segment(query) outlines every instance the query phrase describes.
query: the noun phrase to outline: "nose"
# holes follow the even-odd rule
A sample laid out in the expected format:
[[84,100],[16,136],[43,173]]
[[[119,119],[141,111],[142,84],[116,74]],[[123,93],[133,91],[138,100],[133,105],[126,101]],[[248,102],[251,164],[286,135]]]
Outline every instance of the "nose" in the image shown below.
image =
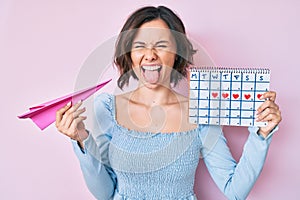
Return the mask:
[[144,55],[144,59],[147,61],[152,61],[157,59],[157,55],[154,49],[152,48],[146,48],[145,51]]

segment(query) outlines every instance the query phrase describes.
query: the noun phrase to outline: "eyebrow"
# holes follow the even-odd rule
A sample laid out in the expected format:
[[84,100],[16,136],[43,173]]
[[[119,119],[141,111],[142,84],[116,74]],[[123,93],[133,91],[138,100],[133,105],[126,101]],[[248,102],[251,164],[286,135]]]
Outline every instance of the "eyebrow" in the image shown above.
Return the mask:
[[[164,43],[162,44],[166,43],[169,44],[170,42],[166,40],[161,40],[157,42],[154,44],[156,45]],[[139,44],[144,45],[147,43],[140,41],[136,41],[132,43],[135,44]]]
[[156,42],[156,46],[158,44],[165,43],[169,44],[170,42],[166,40],[163,40]]
[[134,41],[136,42],[133,42],[133,44],[140,44],[145,45],[145,42],[138,41]]

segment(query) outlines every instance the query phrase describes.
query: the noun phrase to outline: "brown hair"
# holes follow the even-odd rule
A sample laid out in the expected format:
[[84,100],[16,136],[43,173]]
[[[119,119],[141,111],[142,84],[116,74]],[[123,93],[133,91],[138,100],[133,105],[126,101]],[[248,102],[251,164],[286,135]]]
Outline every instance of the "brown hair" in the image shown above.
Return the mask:
[[171,10],[169,8],[162,6],[155,7],[151,6],[146,6],[148,7],[143,7],[137,10],[132,14],[129,17],[125,23],[118,37],[115,50],[114,61],[120,73],[120,76],[118,80],[118,86],[122,89],[124,85],[128,85],[130,76],[133,76],[136,80],[137,78],[132,69],[132,62],[130,54],[131,49],[133,40],[137,32],[137,29],[145,23],[157,19],[162,19],[172,31],[172,33],[176,42],[177,50],[177,56],[173,67],[174,71],[172,71],[171,78],[171,83],[177,84],[181,78],[186,76],[187,72],[187,66],[192,63],[192,57],[195,52],[192,45],[188,39],[187,39],[184,25],[180,18]]

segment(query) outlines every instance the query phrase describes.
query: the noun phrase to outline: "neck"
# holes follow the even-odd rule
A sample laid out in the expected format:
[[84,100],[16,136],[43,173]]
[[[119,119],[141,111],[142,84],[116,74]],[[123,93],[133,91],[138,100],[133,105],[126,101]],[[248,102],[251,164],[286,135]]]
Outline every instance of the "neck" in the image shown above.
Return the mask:
[[178,101],[175,93],[170,87],[166,87],[162,86],[154,88],[150,88],[145,86],[142,86],[140,87],[132,93],[131,98],[131,100],[145,105],[151,107],[151,106],[162,105],[173,103],[176,101]]

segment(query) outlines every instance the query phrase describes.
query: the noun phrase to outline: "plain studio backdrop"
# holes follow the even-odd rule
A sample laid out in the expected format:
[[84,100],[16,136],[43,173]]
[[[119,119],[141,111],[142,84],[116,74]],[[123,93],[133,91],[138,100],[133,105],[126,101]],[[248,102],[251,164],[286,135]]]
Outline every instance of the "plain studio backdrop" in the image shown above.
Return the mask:
[[[76,88],[90,82],[77,84],[87,60],[99,46],[110,49],[113,39],[120,30],[128,15],[142,5],[166,5],[179,14],[186,26],[188,36],[202,46],[200,50],[209,58],[218,66],[243,67],[267,67],[271,69],[271,90],[277,91],[277,102],[280,106],[283,118],[279,131],[274,135],[263,171],[248,198],[256,200],[297,199],[300,194],[300,160],[296,153],[300,151],[300,136],[297,129],[299,122],[299,68],[300,2],[295,0],[262,0],[247,1],[229,0],[225,1],[219,0],[206,1],[198,0],[183,1],[175,0],[163,1],[113,0],[109,1],[57,0],[52,1],[40,0],[0,0],[0,38],[1,94],[0,199],[94,199],[87,189],[69,139],[58,133],[54,125],[41,132],[30,120],[20,120],[16,117],[31,106],[71,92]],[[197,170],[195,190],[200,200],[225,199],[210,177],[202,160]],[[248,134],[245,127],[225,127],[224,131],[234,156],[238,160]],[[107,67],[110,53],[103,52],[104,65],[99,68],[107,74],[102,77],[91,75],[91,84],[114,75],[115,71]],[[102,91],[112,92],[116,90],[116,86],[113,82]]]

